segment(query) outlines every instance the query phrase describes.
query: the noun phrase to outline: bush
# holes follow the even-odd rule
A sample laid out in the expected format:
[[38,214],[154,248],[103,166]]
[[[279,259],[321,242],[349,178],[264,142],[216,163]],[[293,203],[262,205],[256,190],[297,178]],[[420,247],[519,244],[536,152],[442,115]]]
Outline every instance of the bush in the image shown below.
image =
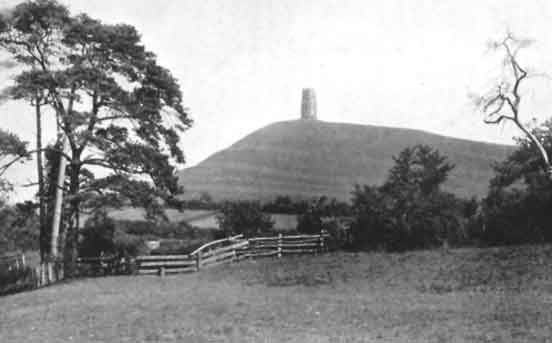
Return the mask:
[[221,207],[221,211],[217,216],[217,220],[220,226],[227,235],[231,235],[242,234],[247,237],[250,237],[265,233],[273,227],[274,223],[271,216],[262,212],[262,208],[259,202],[241,201],[236,202],[226,202]]
[[97,213],[86,221],[79,244],[79,255],[85,257],[96,257],[102,254],[106,255],[127,256],[135,256],[146,253],[148,249],[145,244],[145,238],[137,235],[124,232],[113,219],[109,218],[105,213]]
[[145,243],[146,240],[143,237],[131,234],[126,233],[119,229],[116,229],[114,234],[113,241],[115,252],[117,256],[126,257],[134,257],[145,254],[149,253],[149,250]]
[[0,251],[17,250],[38,250],[39,246],[39,226],[34,204],[30,202],[26,202],[10,206],[0,204]]
[[82,235],[79,248],[79,256],[88,257],[100,256],[100,254],[112,254],[116,253],[114,241],[115,224],[113,220],[106,215],[106,213],[102,212],[96,214],[88,219],[85,224],[81,234]]
[[30,289],[34,287],[33,272],[32,268],[28,267],[20,268],[0,269],[0,295],[3,295],[18,292],[23,290]]
[[402,251],[412,249],[423,249],[461,244],[467,241],[465,224],[473,213],[473,201],[465,201],[440,190],[440,186],[447,178],[448,174],[454,167],[438,151],[423,145],[418,145],[411,148],[406,148],[398,155],[386,181],[381,187],[357,186],[353,193],[353,206],[355,217],[352,227],[354,241],[353,246],[358,249],[381,249],[393,251]]
[[309,208],[305,213],[299,215],[297,225],[297,231],[304,234],[317,234],[321,232],[324,227],[323,223],[322,218],[319,213],[317,213],[315,209]]
[[472,229],[479,241],[485,245],[535,244],[548,242],[552,242],[552,232],[549,228],[549,224],[552,220],[552,213],[550,209],[552,205],[552,189],[548,187],[543,187],[537,190],[510,190],[498,189],[492,190],[483,201],[483,208],[480,227]]

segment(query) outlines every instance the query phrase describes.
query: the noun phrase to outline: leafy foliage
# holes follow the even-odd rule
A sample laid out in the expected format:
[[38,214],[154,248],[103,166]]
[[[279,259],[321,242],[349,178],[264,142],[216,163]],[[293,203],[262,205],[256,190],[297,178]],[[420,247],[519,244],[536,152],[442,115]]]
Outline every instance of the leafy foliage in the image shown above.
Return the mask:
[[36,214],[36,204],[29,202],[24,202],[12,206],[0,204],[0,251],[9,251],[22,250],[20,251],[35,250],[38,248],[38,218]]
[[115,225],[114,221],[107,217],[106,212],[96,212],[92,217],[87,220],[81,234],[80,247],[79,252],[80,256],[91,257],[99,256],[103,253],[106,254],[116,253],[114,239]]
[[319,233],[323,230],[335,232],[337,224],[336,222],[338,217],[343,217],[351,215],[351,207],[346,203],[337,201],[335,198],[329,199],[326,197],[321,197],[316,200],[311,201],[308,206],[298,217],[297,231],[302,233],[311,234]]
[[[542,165],[540,153],[533,148],[532,141],[524,136],[517,140],[517,149],[503,161],[495,165],[495,176],[491,181],[491,187],[488,195],[482,202],[482,209],[481,214],[482,228],[477,233],[479,240],[486,244],[511,244],[552,242],[552,231],[548,229],[552,216],[550,209],[552,205],[552,183]],[[532,129],[531,133],[541,142],[549,155],[552,151],[552,121],[548,120],[540,126]]]
[[24,161],[23,158],[28,156],[27,147],[27,143],[20,140],[20,138],[14,134],[0,128],[0,204],[5,201],[6,201],[8,193],[12,190],[12,186],[10,182],[2,177],[6,170],[18,161]]
[[365,186],[356,186],[352,198],[355,219],[352,225],[354,244],[357,248],[370,249],[403,250],[434,247],[446,244],[458,244],[466,236],[463,232],[463,201],[448,193],[440,191],[440,187],[453,167],[440,152],[424,145],[417,145],[403,150],[394,158],[395,164],[390,170],[387,180],[381,187]]
[[31,289],[34,285],[32,274],[32,268],[28,267],[22,268],[16,268],[8,269],[0,268],[0,296],[17,292],[22,291],[26,289]]
[[[85,14],[71,15],[66,7],[54,0],[25,1],[0,17],[0,46],[20,63],[22,72],[14,78],[15,84],[6,92],[12,99],[23,99],[49,107],[55,116],[63,137],[68,140],[70,150],[60,153],[69,160],[67,171],[68,180],[66,217],[68,221],[66,239],[70,250],[69,259],[77,258],[74,249],[78,238],[79,212],[84,208],[98,209],[104,206],[119,206],[128,203],[145,207],[151,217],[161,215],[162,203],[173,202],[181,191],[175,173],[175,164],[184,162],[184,156],[179,144],[179,134],[192,124],[182,103],[182,95],[177,81],[170,71],[158,64],[155,55],[143,46],[140,35],[133,26],[125,24],[106,24]],[[97,177],[93,170],[103,169],[102,177]]]
[[257,235],[267,231],[273,227],[274,223],[270,215],[263,213],[262,208],[259,202],[240,201],[238,202],[227,202],[222,205],[219,213],[216,218],[220,227],[224,230],[227,235],[244,234],[244,236],[249,237]]

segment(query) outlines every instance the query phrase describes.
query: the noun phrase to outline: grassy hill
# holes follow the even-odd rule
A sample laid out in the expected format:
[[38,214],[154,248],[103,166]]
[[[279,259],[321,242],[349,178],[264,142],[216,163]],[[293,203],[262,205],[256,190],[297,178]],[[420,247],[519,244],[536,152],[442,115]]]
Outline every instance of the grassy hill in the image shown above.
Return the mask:
[[253,132],[228,148],[211,156],[196,166],[180,171],[180,181],[186,191],[186,198],[198,197],[203,192],[207,192],[215,199],[248,199],[269,200],[280,194],[303,198],[310,198],[325,195],[347,201],[355,183],[375,185],[382,183],[393,163],[392,157],[404,148],[416,144],[426,144],[439,149],[456,165],[444,188],[461,196],[469,197],[474,195],[481,196],[485,194],[492,174],[491,163],[503,159],[513,148],[508,146],[451,138],[417,130],[316,121],[295,120],[275,123]]
[[421,251],[398,254],[366,253],[339,253],[246,261],[193,273],[162,278],[155,276],[128,276],[82,279],[49,287],[35,291],[0,297],[0,341],[13,343],[96,342],[407,342],[548,342],[552,331],[552,246],[524,246],[486,249],[469,249]]

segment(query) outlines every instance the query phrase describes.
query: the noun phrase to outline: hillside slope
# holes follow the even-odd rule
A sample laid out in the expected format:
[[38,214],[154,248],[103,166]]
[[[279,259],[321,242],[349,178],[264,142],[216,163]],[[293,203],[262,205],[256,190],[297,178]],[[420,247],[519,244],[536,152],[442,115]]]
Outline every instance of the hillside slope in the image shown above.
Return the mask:
[[226,149],[214,154],[196,166],[180,171],[180,181],[186,190],[185,198],[197,197],[203,192],[207,192],[215,199],[250,199],[267,200],[279,195],[307,198],[325,195],[347,201],[355,184],[377,185],[382,183],[393,163],[392,157],[404,148],[416,144],[427,144],[438,149],[449,157],[450,161],[456,165],[445,185],[445,189],[464,197],[485,195],[492,174],[491,163],[503,159],[514,147],[452,138],[415,130],[317,121],[295,120],[271,124],[250,134]]

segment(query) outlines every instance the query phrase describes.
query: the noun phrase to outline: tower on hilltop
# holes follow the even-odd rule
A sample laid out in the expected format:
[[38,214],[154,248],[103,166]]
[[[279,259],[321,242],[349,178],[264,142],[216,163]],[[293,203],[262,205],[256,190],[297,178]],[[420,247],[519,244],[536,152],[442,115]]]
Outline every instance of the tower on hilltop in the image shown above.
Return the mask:
[[316,97],[315,92],[313,88],[304,88],[302,91],[301,115],[301,119],[306,120],[317,120],[317,114]]

